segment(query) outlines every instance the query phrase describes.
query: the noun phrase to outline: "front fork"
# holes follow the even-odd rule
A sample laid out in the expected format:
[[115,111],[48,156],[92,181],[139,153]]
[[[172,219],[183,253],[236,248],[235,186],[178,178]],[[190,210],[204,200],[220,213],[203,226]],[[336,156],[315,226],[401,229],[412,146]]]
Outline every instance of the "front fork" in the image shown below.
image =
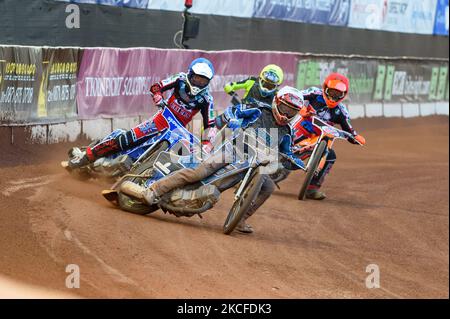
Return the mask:
[[253,167],[250,167],[245,176],[240,186],[235,195],[235,201],[239,200],[241,197],[243,192],[247,185],[247,184],[253,173],[254,169]]
[[[333,139],[326,139],[327,143],[327,147],[325,150],[324,154],[323,154],[318,166],[317,167],[317,172],[320,172],[323,168],[324,167],[329,150],[332,148],[334,141]],[[320,138],[317,142],[316,146],[315,146],[313,151],[311,155],[310,154],[310,159],[317,155],[316,154],[319,145],[324,139]],[[309,160],[307,165],[305,169],[305,171],[309,171],[311,168],[312,161],[310,160]]]

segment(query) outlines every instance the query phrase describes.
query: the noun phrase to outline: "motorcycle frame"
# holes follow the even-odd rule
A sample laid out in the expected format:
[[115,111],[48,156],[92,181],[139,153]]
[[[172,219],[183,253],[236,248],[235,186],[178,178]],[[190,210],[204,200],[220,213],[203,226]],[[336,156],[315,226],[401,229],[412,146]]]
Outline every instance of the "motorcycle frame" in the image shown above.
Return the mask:
[[[327,139],[327,149],[331,149],[336,139],[340,139],[353,138],[351,134],[342,130],[336,128],[328,124],[324,121],[314,116],[312,119],[313,126],[317,128],[321,133],[317,140],[312,153],[309,158],[313,158],[316,154],[319,145],[323,140]],[[304,170],[305,171],[310,171],[312,161],[309,160]],[[327,127],[332,133],[323,131],[323,127]],[[319,167],[323,166],[322,160],[320,165],[319,163]]]
[[133,168],[137,166],[141,161],[144,158],[158,146],[160,142],[164,141],[168,141],[170,145],[169,148],[170,149],[175,145],[181,141],[186,141],[190,145],[191,149],[190,151],[193,151],[193,145],[202,145],[199,139],[186,129],[174,115],[169,108],[165,107],[162,113],[163,117],[168,121],[169,127],[164,130],[156,141],[154,141],[152,146],[145,151],[133,164]]

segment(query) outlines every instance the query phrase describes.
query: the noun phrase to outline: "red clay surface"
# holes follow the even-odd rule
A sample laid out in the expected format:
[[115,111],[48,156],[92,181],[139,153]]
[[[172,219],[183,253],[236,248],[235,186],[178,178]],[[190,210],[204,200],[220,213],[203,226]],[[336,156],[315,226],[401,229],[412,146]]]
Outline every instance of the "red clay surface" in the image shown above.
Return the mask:
[[[74,180],[58,166],[69,146],[24,146],[12,148],[4,145],[0,158],[0,274],[20,282],[86,297],[219,298],[449,298],[449,132],[448,117],[428,117],[417,119],[371,119],[354,121],[355,126],[368,139],[367,147],[361,148],[342,142],[336,145],[338,161],[324,188],[330,198],[321,202],[295,200],[303,174],[299,172],[291,176],[265,205],[249,220],[257,232],[251,235],[235,234],[228,236],[222,234],[222,225],[232,201],[232,193],[226,193],[214,210],[204,214],[204,218],[178,218],[158,212],[146,217],[131,215],[109,205],[100,195],[100,191],[109,185],[100,181],[82,182]],[[65,286],[67,264],[78,264],[81,272],[81,288],[69,290]],[[381,274],[381,289],[367,289],[365,285],[368,264],[378,264]]]

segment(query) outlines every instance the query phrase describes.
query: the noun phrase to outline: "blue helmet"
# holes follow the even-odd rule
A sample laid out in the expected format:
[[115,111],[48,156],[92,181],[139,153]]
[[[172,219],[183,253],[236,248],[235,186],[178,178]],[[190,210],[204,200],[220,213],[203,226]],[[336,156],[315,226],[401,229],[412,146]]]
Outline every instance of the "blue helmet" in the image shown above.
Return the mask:
[[187,78],[187,82],[189,89],[190,93],[195,96],[205,90],[214,76],[215,72],[213,65],[208,59],[202,58],[198,58],[193,61],[189,67]]

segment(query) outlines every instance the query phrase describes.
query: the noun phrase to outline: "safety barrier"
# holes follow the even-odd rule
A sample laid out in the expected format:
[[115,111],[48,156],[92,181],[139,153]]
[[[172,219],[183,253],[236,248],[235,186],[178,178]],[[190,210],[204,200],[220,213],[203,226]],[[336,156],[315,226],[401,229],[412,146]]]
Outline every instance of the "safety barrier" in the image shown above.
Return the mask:
[[409,117],[433,115],[448,115],[449,84],[448,77],[448,61],[440,59],[423,59],[325,55],[273,52],[229,51],[212,52],[189,50],[167,50],[148,48],[116,49],[112,48],[92,48],[0,46],[0,125],[2,134],[10,137],[5,139],[11,143],[23,139],[28,142],[55,143],[75,140],[82,135],[90,139],[99,138],[117,127],[130,128],[155,112],[149,93],[150,85],[172,74],[186,70],[191,60],[201,56],[211,59],[215,66],[217,74],[211,85],[211,90],[215,100],[216,108],[219,112],[229,104],[229,98],[223,91],[223,84],[257,74],[264,65],[271,63],[279,64],[285,71],[286,77],[285,84],[302,89],[320,84],[329,72],[338,71],[348,75],[351,85],[348,107],[352,118],[371,117]]

